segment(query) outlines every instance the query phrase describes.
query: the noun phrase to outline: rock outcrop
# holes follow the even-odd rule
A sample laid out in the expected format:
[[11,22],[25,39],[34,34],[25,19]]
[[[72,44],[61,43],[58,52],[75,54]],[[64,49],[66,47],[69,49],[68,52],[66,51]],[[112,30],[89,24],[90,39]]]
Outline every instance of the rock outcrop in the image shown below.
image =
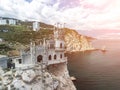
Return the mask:
[[20,69],[20,68],[17,70],[16,71],[12,70],[6,72],[1,69],[0,70],[1,71],[0,74],[0,90],[76,90],[75,86],[74,86],[72,81],[71,80],[68,72],[66,63],[62,63],[60,64],[48,66],[47,68],[42,68],[42,66],[40,65],[35,65],[34,67],[25,69],[24,68]]
[[71,51],[69,52],[76,51],[80,51],[93,50],[94,49],[87,38],[87,37],[84,36],[79,34],[74,30],[65,29],[65,38],[64,36],[65,40],[66,46],[67,51]]

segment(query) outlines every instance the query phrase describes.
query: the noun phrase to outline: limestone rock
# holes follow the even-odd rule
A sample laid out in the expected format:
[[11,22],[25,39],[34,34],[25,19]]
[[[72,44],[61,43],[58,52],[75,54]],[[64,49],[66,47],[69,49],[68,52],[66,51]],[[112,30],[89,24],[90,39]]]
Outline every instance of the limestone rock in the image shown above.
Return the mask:
[[23,81],[30,83],[36,76],[35,72],[32,70],[28,70],[24,72],[23,71],[22,77]]
[[66,30],[66,33],[64,38],[65,38],[66,47],[67,51],[71,51],[69,52],[74,51],[82,51],[94,49],[91,45],[89,41],[86,37],[79,34],[74,30]]

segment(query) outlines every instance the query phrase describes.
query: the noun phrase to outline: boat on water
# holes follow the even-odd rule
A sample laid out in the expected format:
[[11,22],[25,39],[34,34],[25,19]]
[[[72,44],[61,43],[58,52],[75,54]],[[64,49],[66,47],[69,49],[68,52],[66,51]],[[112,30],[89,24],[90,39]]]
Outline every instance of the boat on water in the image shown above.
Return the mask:
[[106,52],[107,50],[106,51],[106,46],[103,46],[101,50],[102,52]]

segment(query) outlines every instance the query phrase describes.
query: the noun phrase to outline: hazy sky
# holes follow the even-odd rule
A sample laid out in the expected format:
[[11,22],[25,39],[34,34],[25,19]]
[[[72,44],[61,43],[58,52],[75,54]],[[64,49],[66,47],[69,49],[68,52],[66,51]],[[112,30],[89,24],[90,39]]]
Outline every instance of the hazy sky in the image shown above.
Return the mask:
[[100,29],[109,30],[119,30],[120,28],[120,0],[0,0],[0,16],[11,17],[25,20],[25,19],[41,21],[49,24],[55,24],[56,22],[67,23],[67,27],[73,28],[79,30],[96,30]]

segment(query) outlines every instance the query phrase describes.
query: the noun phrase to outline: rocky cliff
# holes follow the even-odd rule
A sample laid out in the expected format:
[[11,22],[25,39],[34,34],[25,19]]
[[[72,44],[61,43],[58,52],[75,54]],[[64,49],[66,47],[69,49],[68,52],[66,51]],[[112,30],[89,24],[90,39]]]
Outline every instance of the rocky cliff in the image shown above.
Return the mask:
[[67,48],[67,51],[80,51],[93,50],[94,49],[91,44],[89,40],[90,38],[87,37],[82,35],[78,34],[79,33],[74,30],[66,29],[65,30],[65,38],[64,36],[66,45]]
[[53,65],[46,67],[48,68],[43,68],[43,65],[30,66],[26,68],[24,67],[22,67],[22,68],[15,71],[15,70],[6,71],[1,69],[0,67],[0,90],[76,90],[75,86],[74,86],[72,81],[71,80],[68,72],[66,63],[62,63],[60,64]]

